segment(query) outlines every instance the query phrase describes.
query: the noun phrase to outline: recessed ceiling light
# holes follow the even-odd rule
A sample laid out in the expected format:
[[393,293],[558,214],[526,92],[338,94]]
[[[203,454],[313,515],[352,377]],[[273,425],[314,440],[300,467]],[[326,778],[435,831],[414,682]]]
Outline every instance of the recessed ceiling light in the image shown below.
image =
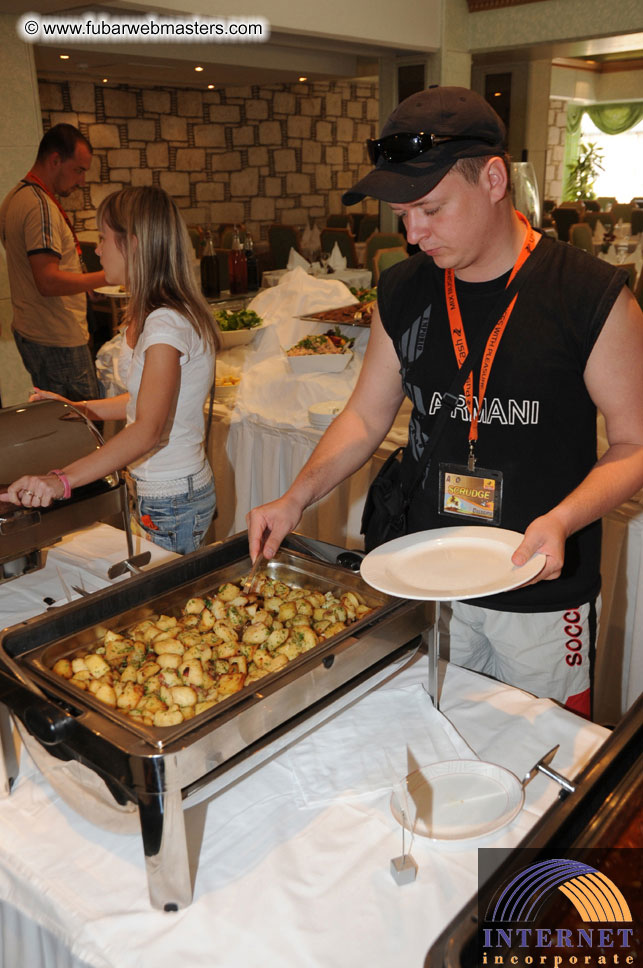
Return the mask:
[[494,92],[494,97],[498,97],[501,96],[501,92]]
[[215,85],[213,84],[208,84],[207,87],[210,91],[211,90],[215,88]]
[[298,78],[299,82],[303,82],[307,81],[308,78],[305,76],[301,76]]
[[201,72],[205,69],[201,66],[197,66],[193,69],[197,72]]
[[63,54],[59,55],[60,59],[65,60],[69,59],[70,57],[71,56],[66,54]]
[[107,79],[106,77],[102,79],[102,83],[107,83],[108,81],[108,77]]

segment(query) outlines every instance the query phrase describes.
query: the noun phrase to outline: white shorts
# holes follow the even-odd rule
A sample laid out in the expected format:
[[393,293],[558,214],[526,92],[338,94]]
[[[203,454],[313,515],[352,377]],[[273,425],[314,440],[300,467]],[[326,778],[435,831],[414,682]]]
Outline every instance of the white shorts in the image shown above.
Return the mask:
[[453,663],[488,675],[540,697],[548,697],[589,718],[591,714],[591,695],[595,649],[600,600],[562,611],[534,613],[514,613],[488,609],[459,602],[441,603],[441,654]]

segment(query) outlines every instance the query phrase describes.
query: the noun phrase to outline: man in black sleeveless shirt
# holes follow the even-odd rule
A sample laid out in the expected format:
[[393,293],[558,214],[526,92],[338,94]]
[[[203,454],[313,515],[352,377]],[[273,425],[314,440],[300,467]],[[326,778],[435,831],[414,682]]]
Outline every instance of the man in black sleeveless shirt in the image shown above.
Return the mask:
[[[544,566],[532,582],[520,588],[453,603],[449,630],[451,660],[542,696],[548,696],[587,716],[591,711],[591,678],[600,578],[600,518],[643,485],[643,315],[626,285],[627,275],[573,247],[537,234],[512,206],[503,123],[483,98],[464,88],[435,87],[404,100],[387,120],[381,138],[367,143],[374,168],[342,198],[348,206],[370,195],[385,201],[404,220],[408,240],[422,251],[382,274],[366,357],[355,391],[287,492],[278,500],[253,510],[248,516],[251,555],[255,557],[265,532],[264,554],[270,558],[306,508],[361,466],[384,439],[406,394],[414,405],[401,469],[404,481],[413,482],[443,398],[481,328],[492,334],[439,439],[421,483],[413,491],[407,533],[452,526],[495,526],[525,534],[511,561],[522,567],[536,555],[544,556]],[[487,321],[510,281],[531,257],[530,273],[518,276],[517,298],[499,318]],[[610,448],[596,461],[596,408],[605,416]]]

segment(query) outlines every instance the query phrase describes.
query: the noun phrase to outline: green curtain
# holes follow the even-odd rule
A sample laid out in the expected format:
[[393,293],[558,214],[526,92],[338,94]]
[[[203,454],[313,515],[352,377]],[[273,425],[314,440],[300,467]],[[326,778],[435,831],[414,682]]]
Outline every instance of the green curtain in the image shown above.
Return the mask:
[[596,127],[604,133],[612,135],[621,134],[637,124],[643,119],[643,102],[632,102],[628,103],[597,104],[590,106],[581,106],[568,103],[564,160],[563,199],[567,199],[567,192],[570,169],[576,162],[579,155],[581,122],[583,114],[587,113]]
[[565,145],[563,164],[563,173],[562,198],[567,200],[568,194],[568,186],[570,171],[570,167],[574,167],[579,155],[581,121],[585,108],[568,102],[567,113]]
[[618,104],[597,104],[585,109],[595,126],[604,133],[611,135],[621,134],[637,124],[643,119],[643,102],[634,102]]

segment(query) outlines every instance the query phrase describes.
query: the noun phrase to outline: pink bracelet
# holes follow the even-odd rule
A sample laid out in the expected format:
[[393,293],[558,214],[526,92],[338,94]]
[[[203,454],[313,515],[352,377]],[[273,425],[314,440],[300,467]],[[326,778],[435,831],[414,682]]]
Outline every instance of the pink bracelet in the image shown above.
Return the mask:
[[62,500],[69,499],[71,495],[72,491],[70,483],[68,478],[61,470],[57,469],[52,469],[49,473],[57,476],[63,484],[64,490],[62,497],[57,500]]

